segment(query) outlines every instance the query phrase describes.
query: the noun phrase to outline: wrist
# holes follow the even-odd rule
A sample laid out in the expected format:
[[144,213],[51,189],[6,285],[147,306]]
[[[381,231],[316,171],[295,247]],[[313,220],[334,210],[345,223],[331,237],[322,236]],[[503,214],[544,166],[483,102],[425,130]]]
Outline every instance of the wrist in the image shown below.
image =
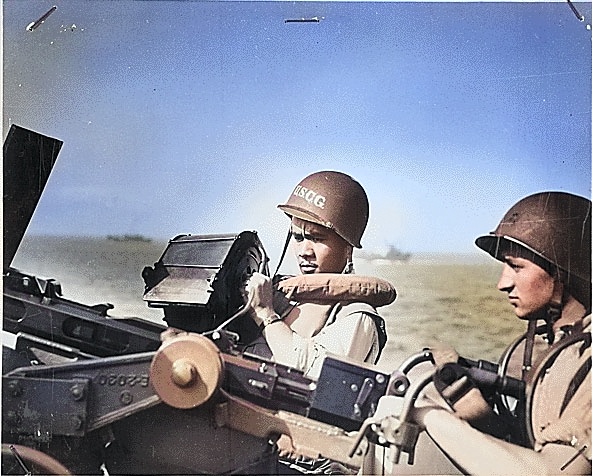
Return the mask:
[[264,328],[276,322],[282,321],[281,320],[281,319],[277,313],[272,313],[274,314],[268,314],[264,316],[256,316],[254,319],[257,325],[263,329]]
[[456,422],[461,422],[462,420],[458,418],[455,414],[445,409],[435,407],[427,410],[423,416],[423,425],[425,429],[429,432],[435,428],[439,428],[443,425],[450,425],[454,426]]
[[414,419],[416,423],[425,428],[427,428],[436,418],[436,421],[439,417],[438,415],[447,411],[437,407],[431,406],[423,406],[425,407],[414,408]]

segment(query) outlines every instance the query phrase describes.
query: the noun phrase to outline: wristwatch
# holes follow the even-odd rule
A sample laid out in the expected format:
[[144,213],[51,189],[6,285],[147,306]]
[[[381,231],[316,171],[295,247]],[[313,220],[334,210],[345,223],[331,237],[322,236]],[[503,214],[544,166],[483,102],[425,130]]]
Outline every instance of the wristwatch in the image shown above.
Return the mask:
[[273,323],[282,320],[277,313],[276,313],[261,319],[263,320],[262,321],[260,325],[261,328],[264,328]]

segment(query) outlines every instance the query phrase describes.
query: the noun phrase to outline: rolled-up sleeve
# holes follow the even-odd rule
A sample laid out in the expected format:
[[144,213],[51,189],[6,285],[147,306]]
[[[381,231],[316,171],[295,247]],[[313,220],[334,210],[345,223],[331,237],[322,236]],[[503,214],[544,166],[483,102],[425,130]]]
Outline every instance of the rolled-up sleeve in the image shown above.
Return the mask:
[[281,362],[304,371],[305,375],[315,379],[319,377],[323,361],[327,353],[343,356],[359,362],[373,362],[378,354],[378,333],[373,319],[369,314],[362,312],[357,312],[338,317],[333,323],[323,328],[318,334],[311,338],[304,338],[293,332],[292,337],[293,352],[289,352],[291,362]]

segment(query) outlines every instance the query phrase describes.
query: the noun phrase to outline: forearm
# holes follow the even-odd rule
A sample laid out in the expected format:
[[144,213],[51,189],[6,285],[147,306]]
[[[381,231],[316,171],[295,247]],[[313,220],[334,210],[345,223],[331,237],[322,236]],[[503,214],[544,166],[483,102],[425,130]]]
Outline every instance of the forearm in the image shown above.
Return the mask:
[[287,365],[294,366],[297,359],[295,357],[295,351],[293,348],[293,331],[284,321],[277,321],[263,328],[263,335],[276,361]]
[[445,453],[469,474],[497,475],[568,474],[588,474],[589,466],[582,456],[565,468],[561,468],[575,453],[574,449],[568,446],[556,445],[547,445],[540,454],[533,450],[515,445],[480,432],[472,427],[465,421],[461,420],[446,410],[438,409],[432,409],[427,411],[423,418],[423,422],[429,435],[442,449]]
[[[255,272],[248,285],[249,289],[251,310],[250,315],[256,324],[263,327],[262,333],[276,362],[296,368],[313,378],[318,378],[325,355],[329,353],[348,357],[361,362],[369,358],[373,361],[378,350],[378,333],[372,317],[358,310],[339,312],[329,326],[325,325],[310,336],[309,328],[302,337],[288,325],[279,319],[273,308],[273,294],[270,279]],[[312,312],[312,323],[309,327],[317,328],[323,323],[318,321],[318,315]],[[305,312],[299,315],[306,329],[308,316]]]

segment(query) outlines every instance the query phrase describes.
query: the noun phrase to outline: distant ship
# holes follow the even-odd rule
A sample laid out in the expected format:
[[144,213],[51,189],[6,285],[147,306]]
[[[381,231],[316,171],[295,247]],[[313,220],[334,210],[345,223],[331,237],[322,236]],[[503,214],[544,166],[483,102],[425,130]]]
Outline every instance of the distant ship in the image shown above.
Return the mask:
[[412,254],[407,252],[403,252],[393,245],[389,245],[387,252],[383,254],[371,253],[366,254],[360,253],[359,257],[372,261],[377,261],[377,260],[389,262],[407,262],[411,258]]
[[406,262],[411,258],[412,254],[407,252],[403,252],[398,249],[394,246],[390,245],[389,249],[383,258],[390,261],[402,261]]
[[153,240],[140,234],[127,234],[123,235],[107,235],[107,239],[112,241],[123,242],[133,241],[134,242],[150,242]]

